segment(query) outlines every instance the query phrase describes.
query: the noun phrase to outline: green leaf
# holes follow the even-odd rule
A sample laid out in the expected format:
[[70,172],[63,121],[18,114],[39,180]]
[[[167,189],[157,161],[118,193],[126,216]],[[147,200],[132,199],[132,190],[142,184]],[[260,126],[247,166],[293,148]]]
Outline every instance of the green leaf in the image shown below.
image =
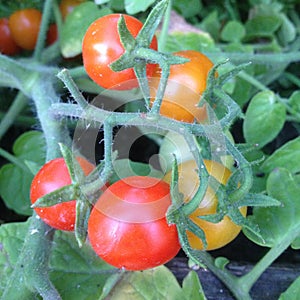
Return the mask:
[[247,237],[256,243],[263,246],[272,247],[278,244],[285,238],[290,238],[292,242],[300,233],[300,204],[299,200],[300,188],[295,179],[286,169],[279,168],[270,173],[267,183],[267,189],[268,195],[278,200],[283,204],[280,206],[263,208],[261,207],[255,207],[253,210],[253,215],[249,217],[252,222],[258,224],[263,241],[260,240],[247,230],[243,230]]
[[114,300],[120,300],[127,299],[134,300],[163,299],[182,300],[186,299],[184,294],[179,285],[175,277],[167,267],[163,266],[159,266],[159,267],[143,271],[144,272],[131,272],[125,273],[120,280],[116,283],[114,287],[110,292],[107,299]]
[[289,103],[293,110],[295,110],[296,113],[300,114],[300,90],[297,90],[296,92],[295,90],[289,99]]
[[291,245],[292,248],[295,249],[300,249],[300,236],[296,238]]
[[226,23],[221,33],[221,37],[223,41],[230,42],[238,42],[242,40],[245,35],[245,31],[246,32],[244,27],[243,24],[237,21],[233,20]]
[[200,11],[202,7],[201,1],[195,0],[173,0],[172,3],[173,8],[177,11],[178,11],[180,15],[181,15],[185,18],[190,18],[198,14]]
[[223,257],[217,257],[215,260],[215,265],[220,269],[224,270],[227,265],[230,261],[227,258]]
[[[22,223],[12,223],[1,225],[0,230],[0,286],[0,296],[1,298],[6,286],[6,285],[14,269],[14,265],[15,265],[17,261],[27,232],[29,227],[29,222]],[[28,290],[27,292],[18,289],[19,284],[15,284],[14,299],[21,299],[28,300],[32,299],[32,292]]]
[[282,25],[279,30],[278,35],[279,38],[282,44],[285,46],[290,42],[291,42],[296,38],[296,34],[297,34],[296,28],[294,25],[287,16],[283,13],[281,13],[280,16],[282,20]]
[[142,1],[138,0],[125,0],[125,9],[128,14],[135,14],[146,11],[155,1],[156,0],[146,0]]
[[128,159],[120,159],[113,162],[114,172],[114,173],[110,179],[110,182],[114,182],[122,178],[124,178],[130,176],[147,176],[159,178],[163,177],[163,173],[155,169],[150,165],[145,163],[135,162],[132,161]]
[[277,15],[259,15],[257,16],[256,16],[252,19],[248,20],[245,25],[246,29],[247,36],[248,38],[259,37],[271,37],[276,30],[280,27],[282,23],[282,19]]
[[[22,215],[32,215],[32,210],[30,207],[29,192],[31,183],[33,176],[29,169],[26,172],[26,168],[22,168],[16,165],[10,163],[4,165],[0,170],[0,194],[4,201],[7,207]],[[15,142],[13,146],[13,152],[18,160],[27,164],[36,164],[40,167],[45,161],[45,142],[42,133],[37,131],[28,131],[19,137]]]
[[81,4],[75,7],[73,11],[67,16],[65,21],[62,27],[61,36],[61,51],[63,56],[67,58],[76,56],[81,53],[82,49],[82,40],[88,27],[89,27],[92,22],[101,17],[110,13],[112,11],[108,8],[99,9],[95,3],[89,1]]
[[270,156],[268,157],[262,165],[261,168],[264,172],[270,172],[274,169],[278,167],[282,167],[288,169],[291,173],[295,173],[300,172],[300,137],[298,137],[286,143],[278,149]]
[[168,52],[176,52],[182,50],[194,50],[198,51],[203,52],[211,50],[215,48],[215,45],[213,40],[209,34],[204,32],[195,33],[193,32],[186,33],[178,32],[174,32],[167,36],[166,46],[165,51]]
[[50,259],[49,267],[51,268],[50,277],[52,281],[64,300],[93,300],[100,296],[103,287],[108,277],[117,270],[103,262],[94,252],[88,244],[84,245],[80,248],[79,248],[75,239],[74,234],[61,231],[57,231],[55,235],[54,246]]
[[282,103],[278,102],[277,96],[271,91],[264,91],[260,92],[253,97],[247,109],[243,126],[244,133],[247,143],[252,144],[257,144],[260,149],[265,145],[273,140],[278,134],[283,127],[284,123],[285,123],[286,113],[285,107]]
[[[105,282],[116,270],[102,261],[94,252],[88,244],[83,245],[83,247],[79,249],[73,233],[60,231],[56,231],[49,263],[50,274],[50,278],[64,300],[96,300],[100,295]],[[28,229],[28,222],[24,223],[11,223],[0,226],[0,244],[1,248],[0,255],[0,296],[1,296],[11,273],[22,249],[22,245]],[[16,284],[16,297],[13,299],[33,299],[31,293],[27,295],[18,295],[18,284]]]
[[195,271],[190,271],[187,276],[183,279],[182,287],[183,293],[186,299],[190,299],[205,300],[207,299],[202,288],[198,275]]
[[290,286],[285,292],[280,295],[279,300],[297,300],[299,299],[300,291],[300,277],[298,277]]

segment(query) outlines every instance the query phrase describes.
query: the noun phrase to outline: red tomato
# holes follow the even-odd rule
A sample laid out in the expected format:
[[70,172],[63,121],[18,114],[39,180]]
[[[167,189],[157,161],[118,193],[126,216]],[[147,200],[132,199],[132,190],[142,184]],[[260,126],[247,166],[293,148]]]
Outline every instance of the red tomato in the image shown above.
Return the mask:
[[57,25],[55,24],[51,24],[49,27],[47,34],[47,40],[46,38],[47,45],[51,45],[57,41],[58,37],[58,32]]
[[41,19],[42,19],[42,15],[40,11],[36,9],[26,9],[22,10],[19,10],[15,12],[10,16],[9,21],[9,26],[12,35],[17,45],[24,49],[29,50],[33,50],[36,44],[40,27]]
[[8,19],[6,18],[1,18],[0,21],[0,53],[7,55],[12,55],[10,56],[17,54],[20,50],[20,49],[15,42],[12,37],[11,32],[9,26]]
[[85,1],[81,0],[62,0],[59,7],[60,9],[61,14],[63,19],[65,19],[68,14],[72,12],[74,8],[83,2]]
[[[201,107],[196,107],[200,100],[201,95],[206,88],[206,83],[208,74],[213,65],[209,58],[200,52],[190,50],[175,52],[174,55],[183,57],[189,59],[190,61],[186,63],[171,66],[167,85],[160,110],[161,115],[181,121],[192,123],[195,120],[202,122],[207,118],[205,106]],[[153,103],[161,76],[161,68],[157,65],[150,83],[151,99],[151,103]]]
[[[85,69],[90,78],[94,80],[98,85],[104,88],[108,88],[124,90],[133,88],[138,86],[135,74],[133,69],[126,69],[119,72],[115,72],[110,68],[110,64],[119,58],[124,53],[124,49],[119,37],[117,26],[118,21],[121,15],[119,14],[111,14],[98,19],[90,25],[83,39],[82,50],[83,61]],[[135,18],[128,15],[123,15],[127,26],[131,34],[136,37],[143,25],[140,21]],[[151,76],[156,66],[151,64],[147,66],[147,76]],[[157,50],[157,42],[156,37],[154,37],[150,46],[150,48]],[[122,86],[120,84],[128,82]]]
[[[32,182],[30,192],[30,198],[32,203],[35,203],[39,198],[64,186],[71,184],[71,179],[65,162],[63,158],[57,158],[46,163],[35,176]],[[69,199],[73,201],[70,201],[48,207],[34,208],[37,213],[45,223],[57,229],[70,231],[74,230],[76,215],[76,200]],[[82,157],[76,157],[85,174],[87,175],[96,167],[83,158]]]
[[168,208],[171,203],[169,185],[166,183],[156,178],[141,176],[131,176],[118,181],[111,185],[100,197],[98,201],[92,210],[88,225],[88,233],[90,242],[97,255],[110,264],[118,268],[123,268],[129,270],[142,270],[155,267],[165,263],[172,259],[178,252],[180,248],[176,226],[167,224],[165,215]]

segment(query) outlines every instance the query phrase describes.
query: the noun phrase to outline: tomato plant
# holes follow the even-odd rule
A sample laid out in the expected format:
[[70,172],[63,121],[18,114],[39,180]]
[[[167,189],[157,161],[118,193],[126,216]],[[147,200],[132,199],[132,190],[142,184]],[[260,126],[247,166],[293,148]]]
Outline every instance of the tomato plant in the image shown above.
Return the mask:
[[[208,74],[213,65],[212,61],[205,55],[197,51],[189,50],[178,51],[172,54],[189,59],[190,61],[183,64],[173,65],[170,68],[170,73],[164,96],[160,110],[160,113],[164,116],[178,120],[191,123],[195,121],[202,122],[207,119],[205,106],[201,107],[197,107],[201,96],[206,87],[206,82]],[[161,68],[157,65],[154,72],[153,77],[150,82],[151,101],[153,104],[161,75]]]
[[[228,244],[237,236],[241,229],[241,227],[232,222],[230,218],[226,216],[218,223],[211,223],[198,217],[216,213],[217,209],[218,201],[215,190],[210,186],[208,186],[205,196],[198,207],[190,216],[191,220],[199,226],[204,231],[207,243],[207,247],[206,250],[212,250],[220,248]],[[199,186],[199,175],[197,171],[197,166],[195,160],[190,160],[183,163],[178,166],[179,174],[179,190],[184,196],[184,201],[189,201],[195,194]],[[209,160],[204,160],[205,165],[209,174],[215,178],[220,184],[226,184],[231,175],[231,171],[218,162]],[[190,232],[187,232],[190,245],[195,249],[203,250],[203,243],[197,236]],[[164,180],[171,182],[171,171],[165,175]],[[247,212],[247,208],[245,207],[240,208],[241,213],[245,216]]]
[[19,10],[13,13],[9,18],[9,25],[13,38],[18,46],[24,49],[29,50],[33,50],[35,46],[39,32],[42,15],[40,11],[32,8],[33,9],[27,9]]
[[120,180],[110,186],[100,197],[93,209],[91,213],[88,225],[88,234],[90,242],[96,253],[104,260],[115,267],[122,268],[129,270],[142,270],[154,267],[165,263],[173,258],[178,252],[180,248],[177,233],[176,226],[167,224],[165,216],[168,207],[171,203],[168,184],[156,178],[141,176],[132,176]]
[[7,55],[13,55],[17,54],[20,50],[20,49],[12,37],[12,35],[9,26],[8,19],[6,18],[1,18],[0,21],[0,53]]
[[[32,182],[30,190],[30,198],[32,203],[35,203],[39,198],[64,186],[71,184],[71,180],[66,163],[63,158],[57,158],[46,163],[35,176]],[[70,231],[74,230],[76,214],[76,200],[69,199],[71,201],[58,204],[48,207],[38,208],[34,208],[37,213],[45,223],[57,229]],[[81,157],[76,157],[85,174],[87,175],[94,169],[94,165],[90,163],[85,159]]]
[[[82,50],[83,61],[85,69],[90,78],[94,80],[98,85],[104,88],[121,89],[128,89],[139,86],[138,85],[134,71],[131,67],[119,72],[115,72],[110,68],[110,64],[119,58],[124,52],[124,48],[120,40],[117,25],[119,19],[121,15],[119,14],[111,14],[98,19],[90,25],[83,39]],[[128,15],[123,15],[128,29],[133,36],[136,37],[143,25],[138,19]],[[147,67],[147,75],[151,76],[156,65],[149,64]],[[150,44],[150,48],[157,50],[157,41],[155,36]],[[122,83],[129,83],[127,84],[122,86]]]

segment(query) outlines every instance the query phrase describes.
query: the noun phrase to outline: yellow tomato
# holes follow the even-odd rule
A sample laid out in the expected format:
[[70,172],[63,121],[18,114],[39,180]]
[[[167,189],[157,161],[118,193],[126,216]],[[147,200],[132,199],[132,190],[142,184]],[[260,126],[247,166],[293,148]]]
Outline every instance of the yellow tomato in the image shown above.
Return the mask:
[[[202,108],[197,106],[201,98],[201,94],[205,91],[208,74],[213,66],[213,62],[205,55],[199,52],[191,50],[185,50],[174,53],[174,55],[189,59],[190,61],[183,64],[173,65],[171,66],[167,84],[160,110],[160,114],[169,118],[191,123],[195,121],[202,122],[207,121],[207,114],[205,104]],[[157,64],[153,77],[149,80],[151,105],[153,104],[161,77],[161,69]]]
[[[198,217],[216,213],[218,200],[216,196],[216,191],[210,186],[208,186],[205,196],[198,207],[190,216],[191,220],[199,226],[204,231],[207,243],[207,247],[205,250],[214,250],[222,247],[234,240],[241,230],[241,227],[236,224],[226,215],[220,222],[215,224],[201,219]],[[195,194],[200,184],[197,165],[194,159],[183,163],[178,166],[179,176],[179,191],[184,195],[184,199],[187,203]],[[204,160],[205,165],[209,174],[222,184],[226,184],[231,175],[231,171],[218,162],[208,160]],[[203,242],[194,234],[188,231],[187,233],[189,242],[192,248],[200,250],[204,250]],[[169,183],[171,182],[171,171],[165,175],[164,180]],[[240,210],[243,216],[245,216],[247,212],[247,207],[241,207]]]

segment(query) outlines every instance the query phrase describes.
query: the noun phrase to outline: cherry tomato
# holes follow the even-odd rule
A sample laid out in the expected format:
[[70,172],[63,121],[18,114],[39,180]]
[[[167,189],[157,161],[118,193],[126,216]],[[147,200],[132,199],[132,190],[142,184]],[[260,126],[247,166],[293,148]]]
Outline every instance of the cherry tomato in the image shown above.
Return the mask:
[[7,18],[1,18],[0,21],[0,53],[11,56],[17,54],[20,50],[20,49],[13,39],[11,33],[9,26],[9,23]]
[[57,41],[58,37],[58,32],[57,25],[55,24],[51,24],[49,27],[47,34],[47,38],[46,39],[47,45],[51,45]]
[[[181,121],[191,123],[195,121],[202,122],[206,120],[207,116],[205,107],[196,107],[200,100],[201,95],[206,88],[206,82],[208,74],[213,65],[209,58],[200,52],[189,50],[175,52],[174,55],[183,57],[189,59],[190,61],[186,63],[177,65],[172,65],[170,69],[170,73],[163,100],[160,110],[161,115]],[[157,65],[150,83],[151,99],[150,99],[153,104],[161,75],[161,68]]]
[[[241,227],[237,225],[226,215],[223,220],[216,224],[200,219],[199,216],[217,213],[216,212],[218,200],[214,189],[209,185],[204,198],[197,209],[190,215],[191,220],[199,226],[205,233],[207,244],[206,250],[212,250],[220,248],[228,244],[238,235],[241,230]],[[189,201],[195,194],[199,186],[199,179],[196,162],[193,160],[189,160],[178,166],[179,176],[179,190],[184,196],[184,201]],[[218,162],[209,160],[204,160],[205,165],[209,174],[215,178],[219,182],[225,185],[231,175],[231,171]],[[188,237],[191,247],[199,250],[203,250],[203,244],[201,240],[191,232],[187,232]],[[171,181],[171,171],[165,175],[164,179],[167,183]],[[240,207],[241,214],[245,216],[247,212],[247,207]]]
[[74,8],[83,2],[85,1],[83,0],[62,0],[59,6],[62,17],[63,19],[67,18],[65,17],[72,12]]
[[[32,182],[30,192],[30,198],[32,203],[35,203],[39,198],[64,186],[71,184],[71,179],[65,162],[63,158],[57,158],[46,163],[35,176]],[[70,199],[71,201],[58,204],[48,207],[38,208],[34,208],[36,212],[45,223],[57,229],[70,231],[74,230],[76,215],[76,200]],[[94,165],[90,163],[82,157],[76,157],[85,174],[87,175],[94,169]]]
[[40,11],[36,9],[22,9],[24,10],[19,10],[15,12],[10,16],[9,21],[9,25],[13,38],[18,46],[24,49],[29,50],[33,50],[36,44],[40,27],[41,19],[42,19],[42,15]]
[[[193,160],[194,158],[193,154],[183,135],[172,131],[169,131],[165,136],[162,141],[160,145],[159,152],[159,161],[163,171],[167,172],[172,169],[173,162],[174,158],[174,154],[176,157],[178,165],[189,160]],[[220,159],[223,165],[231,170],[234,165],[234,158],[228,154],[220,155]],[[224,134],[234,143],[233,135],[227,129]],[[223,143],[221,138],[219,138],[219,142],[224,144],[225,142],[225,137],[223,137]],[[209,142],[213,142],[210,138],[208,133],[207,138]],[[201,145],[198,146],[201,148]],[[214,136],[212,139],[216,137]]]
[[137,176],[131,176],[118,181],[111,185],[100,197],[98,201],[92,210],[88,225],[88,234],[91,245],[99,257],[108,263],[118,268],[123,268],[129,270],[142,270],[155,267],[165,263],[173,258],[178,252],[180,248],[176,226],[167,224],[165,214],[171,202],[169,190],[169,185],[163,181],[153,177]]
[[[85,69],[90,78],[94,80],[98,85],[104,88],[108,88],[124,90],[133,88],[138,86],[135,74],[133,69],[126,69],[119,72],[115,72],[110,68],[110,64],[119,58],[124,53],[124,49],[119,37],[117,26],[118,21],[121,15],[119,14],[110,14],[98,19],[90,25],[83,39],[82,50],[83,61]],[[143,25],[139,20],[128,15],[123,15],[127,26],[131,34],[136,37]],[[147,67],[147,76],[151,76],[156,65],[149,64]],[[150,46],[150,48],[157,50],[157,42],[156,37],[154,37]]]

